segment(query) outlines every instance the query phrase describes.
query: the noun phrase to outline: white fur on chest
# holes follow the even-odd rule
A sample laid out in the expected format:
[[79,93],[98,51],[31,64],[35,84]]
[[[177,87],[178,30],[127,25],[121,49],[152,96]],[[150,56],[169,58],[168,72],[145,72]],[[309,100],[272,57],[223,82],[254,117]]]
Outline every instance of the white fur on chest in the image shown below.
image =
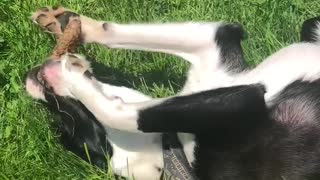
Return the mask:
[[[162,145],[161,134],[159,133],[136,133],[121,131],[107,127],[106,128],[107,135],[107,139],[110,143],[113,149],[113,155],[110,160],[110,163],[114,172],[114,173],[128,177],[133,177],[140,180],[148,180],[159,179],[160,173],[158,169],[163,167]],[[101,84],[104,94],[112,94],[123,98],[123,101],[128,102],[136,102],[147,101],[151,98],[137,91],[132,90],[125,87],[119,87],[111,86],[107,84]]]
[[108,139],[113,148],[113,155],[110,163],[112,168],[115,173],[125,176],[130,177],[134,176],[137,179],[148,180],[155,179],[159,179],[160,175],[159,168],[163,168],[162,146],[161,139],[161,135],[156,133],[145,134],[139,133],[133,133],[121,131],[109,128],[105,128],[108,134]]

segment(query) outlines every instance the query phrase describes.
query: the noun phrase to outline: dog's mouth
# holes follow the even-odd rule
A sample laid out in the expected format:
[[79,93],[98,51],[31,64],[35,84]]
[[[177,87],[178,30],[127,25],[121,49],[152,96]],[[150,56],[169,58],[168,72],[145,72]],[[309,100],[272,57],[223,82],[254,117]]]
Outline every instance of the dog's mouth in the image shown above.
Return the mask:
[[49,84],[51,83],[48,83],[45,71],[45,68],[49,69],[52,67],[56,66],[56,65],[61,63],[60,61],[56,61],[50,59],[41,65],[39,65],[32,69],[28,74],[28,78],[33,81],[34,85],[38,86],[42,86],[41,87],[51,91],[53,90],[52,85]]
[[52,90],[52,86],[51,88],[46,80],[45,75],[43,70],[43,66],[38,66],[36,67],[30,72],[29,73],[28,77],[32,79],[35,84],[44,88],[48,90]]
[[52,86],[51,88],[46,80],[45,75],[43,69],[44,65],[41,65],[34,67],[32,70],[27,73],[27,75],[25,83],[25,88],[29,95],[31,95],[33,98],[45,100],[45,92],[49,92],[53,93],[53,91]]

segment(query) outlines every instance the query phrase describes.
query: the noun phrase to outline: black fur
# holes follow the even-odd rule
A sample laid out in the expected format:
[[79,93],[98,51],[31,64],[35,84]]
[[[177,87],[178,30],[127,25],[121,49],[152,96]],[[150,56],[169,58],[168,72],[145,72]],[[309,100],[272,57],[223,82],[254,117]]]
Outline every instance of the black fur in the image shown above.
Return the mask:
[[264,103],[263,92],[259,86],[239,86],[208,91],[187,96],[174,98],[156,106],[148,108],[140,112],[139,129],[146,132],[190,132],[196,135],[196,143],[194,168],[198,177],[205,180],[277,180],[287,179],[292,180],[313,180],[320,179],[320,80],[312,82],[305,82],[298,80],[287,86],[272,102],[268,110]]
[[320,16],[319,16],[307,20],[303,22],[302,28],[300,32],[300,40],[304,42],[315,42],[317,41],[315,31],[317,27],[317,26],[320,22]]
[[[247,129],[246,136],[239,136],[235,133],[234,136],[215,136],[216,132],[205,133],[196,133],[197,143],[195,154],[196,159],[194,166],[200,179],[243,180],[282,180],[286,179],[293,180],[313,180],[320,179],[320,104],[320,81],[308,82],[296,81],[285,88],[272,103],[269,109],[269,119],[255,129]],[[226,133],[231,130],[227,128],[219,130]]]
[[[320,179],[320,102],[320,80],[312,82],[304,82],[300,80],[297,80],[285,88],[273,102],[270,112],[272,117],[277,123],[277,124],[283,131],[277,135],[273,150],[271,155],[276,162],[282,162],[282,166],[277,168],[283,175],[292,179]],[[272,154],[276,155],[278,156],[273,156]]]
[[243,53],[241,45],[241,41],[244,37],[245,32],[241,25],[239,24],[225,24],[218,28],[217,32],[216,33],[215,40],[220,49],[221,53],[221,57],[222,59],[221,63],[227,70],[231,72],[236,73],[243,71],[247,66],[244,60]]
[[[107,133],[106,135],[105,129],[96,119],[90,111],[80,102],[71,98],[61,97],[54,94],[50,90],[45,88],[44,91],[45,98],[47,102],[45,104],[51,112],[59,115],[60,120],[55,121],[54,126],[58,131],[60,138],[61,144],[68,150],[74,153],[83,159],[89,162],[89,160],[85,151],[85,144],[87,146],[90,158],[91,163],[97,166],[102,169],[107,169],[107,161],[106,156],[112,157],[112,147],[106,139]],[[36,83],[41,84],[37,78],[37,73],[41,71],[41,67],[37,67],[28,72],[28,78],[32,79]]]
[[[180,99],[175,99],[145,110],[140,113],[141,118],[139,124],[140,129],[146,131],[157,131],[161,129],[173,131],[183,129],[194,133],[196,137],[195,159],[193,166],[199,179],[210,180],[314,180],[320,180],[320,80],[309,82],[304,82],[300,79],[288,85],[283,91],[282,90],[272,102],[265,116],[252,116],[257,119],[249,121],[254,124],[239,122],[247,122],[249,118],[236,120],[222,126],[215,124],[207,119],[207,115],[214,112],[207,111],[204,116],[200,111],[193,111],[192,108],[209,110],[208,106],[204,107],[198,104],[193,104],[189,110],[189,103],[197,102],[203,105],[212,101],[211,96],[207,96],[196,94],[194,99],[188,96]],[[314,38],[315,22],[319,21],[319,17],[305,21],[301,36],[301,41],[314,42]],[[228,108],[222,104],[220,108]],[[230,100],[228,104],[232,107],[234,102],[230,104]],[[242,131],[234,130],[237,128],[244,130]],[[162,117],[163,124],[159,121]],[[217,120],[212,117],[211,121]],[[209,101],[204,101],[204,99],[209,99]],[[223,118],[217,122],[224,120],[224,116]],[[155,122],[153,127],[151,122]],[[175,113],[179,113],[178,117]],[[198,124],[204,123],[202,126]],[[181,101],[185,98],[186,101]],[[208,129],[204,126],[207,125]]]
[[45,91],[45,98],[48,102],[46,104],[51,111],[60,115],[60,121],[56,124],[58,128],[58,134],[61,134],[60,139],[63,146],[68,150],[76,154],[84,160],[89,161],[85,151],[85,143],[86,145],[90,156],[90,160],[92,164],[104,169],[106,168],[107,162],[106,155],[112,157],[112,149],[110,144],[106,140],[107,135],[105,131],[103,126],[98,122],[91,112],[86,109],[84,105],[79,102],[79,101],[68,98],[57,96],[53,94],[48,91]]
[[264,100],[264,87],[260,84],[255,84],[253,85],[247,85],[221,88],[193,94],[186,96],[174,97],[160,104],[143,110],[139,112],[138,129],[144,132],[189,132],[193,133],[202,132],[218,132],[224,128],[229,128],[235,131],[254,125],[259,117],[266,116],[266,108]]

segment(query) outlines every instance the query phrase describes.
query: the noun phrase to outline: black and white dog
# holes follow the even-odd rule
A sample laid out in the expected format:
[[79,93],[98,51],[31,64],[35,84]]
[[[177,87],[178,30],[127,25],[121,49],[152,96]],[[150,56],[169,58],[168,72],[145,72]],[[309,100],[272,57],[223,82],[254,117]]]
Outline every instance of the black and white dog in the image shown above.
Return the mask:
[[[30,72],[26,82],[27,90],[34,98],[44,100],[71,123],[63,123],[62,130],[65,134],[65,146],[71,150],[80,149],[86,142],[97,166],[104,166],[104,153],[109,153],[112,170],[117,174],[138,179],[159,179],[163,167],[161,134],[165,132],[177,133],[189,163],[194,167],[197,178],[205,180],[210,179],[264,180],[305,179],[313,180],[320,178],[320,96],[320,18],[309,19],[304,23],[301,33],[302,42],[291,45],[278,51],[252,70],[245,68],[240,43],[243,31],[239,25],[218,22],[204,23],[132,24],[128,25],[97,21],[80,15],[83,41],[88,43],[92,42],[99,43],[111,48],[124,48],[163,52],[179,56],[191,63],[186,83],[182,91],[177,96],[158,99],[153,99],[129,88],[115,86],[98,81],[93,75],[89,64],[84,57],[74,54],[66,54],[58,61],[50,61]],[[83,152],[75,152],[84,158]]]

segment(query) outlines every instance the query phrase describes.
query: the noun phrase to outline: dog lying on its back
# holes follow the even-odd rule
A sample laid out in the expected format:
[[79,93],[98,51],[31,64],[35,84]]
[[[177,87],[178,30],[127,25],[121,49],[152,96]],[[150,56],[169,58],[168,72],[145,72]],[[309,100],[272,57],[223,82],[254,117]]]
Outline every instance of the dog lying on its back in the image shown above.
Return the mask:
[[[67,137],[71,140],[70,145],[78,138],[79,142],[73,150],[81,148],[81,143],[86,142],[92,154],[98,154],[96,164],[101,166],[102,151],[99,147],[106,148],[105,144],[109,143],[111,147],[111,167],[114,172],[126,176],[134,175],[138,179],[154,179],[160,176],[160,170],[163,166],[160,136],[164,132],[177,132],[189,162],[194,168],[198,179],[235,179],[239,180],[262,179],[320,179],[320,130],[319,121],[320,84],[319,80],[320,64],[320,46],[316,44],[320,40],[319,25],[319,18],[310,19],[304,24],[301,35],[303,43],[295,44],[281,50],[268,58],[253,70],[245,70],[240,43],[242,36],[242,29],[238,25],[218,23],[189,23],[146,25],[123,25],[96,21],[81,15],[84,42],[97,42],[113,48],[129,48],[163,52],[180,56],[191,63],[186,84],[179,96],[160,99],[153,99],[131,89],[104,84],[95,79],[86,60],[78,55],[67,54],[58,62],[50,61],[29,75],[26,84],[27,90],[33,97],[42,99],[54,105],[65,118],[73,117],[74,125],[65,124]],[[65,104],[68,99],[76,104],[71,108],[61,109],[60,103]],[[76,125],[87,126],[87,134]],[[73,109],[78,106],[79,116]],[[107,141],[102,137],[106,133]],[[47,92],[53,100],[49,100]],[[106,131],[101,128],[101,123]]]

